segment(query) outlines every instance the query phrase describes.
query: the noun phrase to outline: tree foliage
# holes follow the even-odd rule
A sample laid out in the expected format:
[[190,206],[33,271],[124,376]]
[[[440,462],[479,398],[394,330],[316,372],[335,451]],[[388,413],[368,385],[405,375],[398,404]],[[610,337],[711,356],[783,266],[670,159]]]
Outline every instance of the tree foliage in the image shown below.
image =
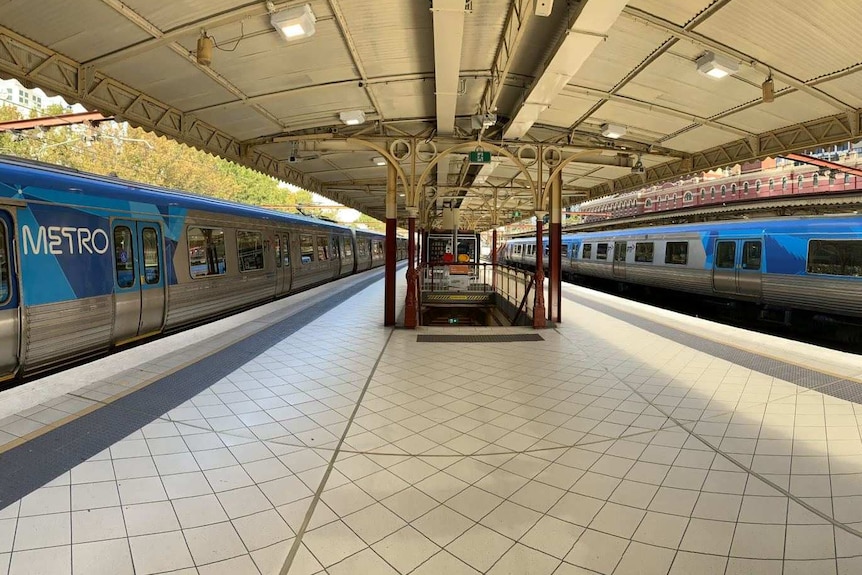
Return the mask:
[[[122,123],[102,122],[96,127],[81,125],[56,127],[46,130],[31,130],[19,133],[0,132],[0,153],[63,166],[101,175],[110,175],[137,182],[255,205],[267,206],[298,214],[297,205],[312,205],[313,198],[310,192],[291,186],[280,185],[276,179],[177,142]],[[12,106],[1,106],[0,121],[22,119],[18,109]],[[328,211],[312,210],[305,213],[335,218],[338,209]],[[58,115],[65,112],[60,106],[50,106],[43,115]]]

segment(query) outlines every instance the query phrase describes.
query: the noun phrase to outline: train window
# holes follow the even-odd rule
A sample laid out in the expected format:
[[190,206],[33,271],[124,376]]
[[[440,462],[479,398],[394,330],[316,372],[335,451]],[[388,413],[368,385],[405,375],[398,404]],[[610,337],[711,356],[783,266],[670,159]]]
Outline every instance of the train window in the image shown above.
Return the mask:
[[736,241],[717,241],[715,260],[715,267],[721,269],[733,269],[735,265],[735,255]]
[[366,242],[363,241],[359,239],[357,239],[357,250],[359,257],[363,258],[367,257],[367,249]]
[[561,249],[561,257],[565,259],[566,258],[568,257],[568,245],[566,244],[562,244]]
[[289,234],[284,234],[283,239],[283,246],[282,250],[283,258],[283,263],[284,267],[290,267],[290,247]]
[[304,264],[310,263],[314,261],[314,238],[310,235],[300,235],[300,243],[301,263]]
[[383,242],[379,240],[377,240],[373,242],[373,252],[375,256],[382,256],[384,255],[384,251]]
[[762,245],[761,241],[747,241],[743,243],[742,258],[742,268],[748,270],[758,270],[761,268],[762,252]]
[[8,239],[5,224],[0,220],[0,303],[7,303],[10,297],[11,293],[9,262]]
[[665,264],[685,265],[687,262],[687,258],[688,242],[667,242],[666,247]]
[[203,228],[193,227],[188,229],[189,263],[192,278],[197,278],[216,275],[221,275],[226,273],[224,234],[223,229],[213,228]]
[[615,242],[614,247],[613,257],[614,261],[619,262],[625,262],[626,258],[627,250],[627,242]]
[[591,259],[592,245],[593,244],[584,244],[583,251],[582,259]]
[[263,240],[262,233],[249,231],[237,230],[236,235],[238,256],[240,271],[245,272],[264,269],[263,244]]
[[330,253],[333,259],[337,259],[341,257],[340,243],[340,238],[334,237],[330,237]]
[[274,241],[274,252],[276,267],[280,268],[282,267],[281,248],[281,240],[279,236],[275,234]]
[[325,261],[329,259],[329,245],[328,238],[324,237],[316,237],[317,253],[317,261]]
[[635,262],[644,262],[649,263],[653,262],[654,244],[653,242],[637,242],[635,248]]
[[132,237],[132,233],[129,227],[123,226],[117,226],[114,230],[114,242],[117,285],[121,288],[127,288],[132,287],[135,283],[134,256]]
[[601,260],[607,260],[608,244],[606,243],[598,243],[596,251],[596,259]]
[[147,285],[154,285],[160,283],[160,270],[159,253],[158,236],[155,228],[145,227],[142,231],[142,237],[144,276],[144,280]]
[[856,240],[810,240],[809,244],[807,273],[862,277],[862,241]]
[[343,253],[344,257],[349,258],[353,256],[352,243],[351,238],[343,238]]

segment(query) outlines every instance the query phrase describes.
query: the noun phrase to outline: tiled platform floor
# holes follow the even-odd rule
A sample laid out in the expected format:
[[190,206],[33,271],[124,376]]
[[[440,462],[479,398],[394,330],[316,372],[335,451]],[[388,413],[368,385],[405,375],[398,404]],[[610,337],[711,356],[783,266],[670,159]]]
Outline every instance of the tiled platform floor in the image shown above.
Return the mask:
[[[545,341],[516,343],[416,343],[416,332],[381,328],[382,283],[378,283],[300,330],[164,416],[0,512],[0,574],[317,574],[642,574],[862,574],[862,406],[759,373],[619,321],[590,307],[565,300],[563,325],[540,333]],[[744,331],[721,328],[738,342],[746,342]],[[595,298],[588,291],[566,287],[576,298]],[[445,329],[420,333],[470,333]]]

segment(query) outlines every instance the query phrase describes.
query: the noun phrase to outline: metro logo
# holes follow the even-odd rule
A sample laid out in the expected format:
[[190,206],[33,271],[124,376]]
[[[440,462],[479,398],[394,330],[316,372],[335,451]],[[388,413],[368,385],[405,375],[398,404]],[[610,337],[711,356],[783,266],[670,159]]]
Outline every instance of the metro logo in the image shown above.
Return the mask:
[[22,229],[23,249],[25,255],[34,254],[66,255],[105,254],[109,248],[109,238],[107,232],[98,228],[93,230],[86,228],[51,226],[40,226],[35,236],[28,225],[23,225]]

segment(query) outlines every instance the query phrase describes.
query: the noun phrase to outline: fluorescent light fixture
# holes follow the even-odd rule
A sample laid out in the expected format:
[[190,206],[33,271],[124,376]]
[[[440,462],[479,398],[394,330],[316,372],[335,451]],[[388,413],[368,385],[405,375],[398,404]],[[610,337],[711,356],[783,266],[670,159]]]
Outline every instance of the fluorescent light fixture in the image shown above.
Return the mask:
[[359,125],[365,122],[365,115],[363,111],[359,110],[353,111],[346,111],[340,113],[340,120],[345,124],[350,126],[355,125]]
[[386,166],[387,162],[385,158],[381,156],[377,156],[371,159],[377,166]]
[[601,125],[601,132],[604,137],[615,139],[622,137],[626,134],[626,127],[622,125],[614,124],[610,123],[606,123]]
[[739,67],[737,62],[726,57],[709,52],[706,52],[695,61],[699,72],[712,78],[718,79],[723,78],[738,71]]
[[316,18],[309,3],[302,6],[296,6],[270,15],[272,25],[286,41],[290,41],[309,37],[314,35]]

